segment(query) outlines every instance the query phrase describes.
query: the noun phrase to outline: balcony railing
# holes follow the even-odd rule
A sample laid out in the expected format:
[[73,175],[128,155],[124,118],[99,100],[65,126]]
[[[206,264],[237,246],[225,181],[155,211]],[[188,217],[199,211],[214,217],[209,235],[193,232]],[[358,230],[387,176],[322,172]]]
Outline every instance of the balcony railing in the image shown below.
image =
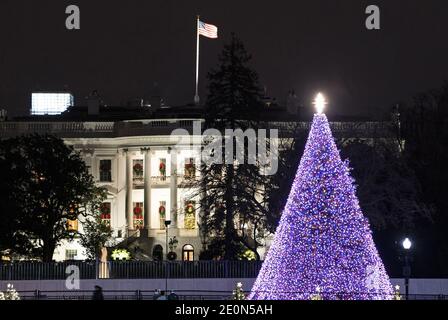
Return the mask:
[[[0,122],[0,137],[10,137],[19,135],[36,133],[41,134],[50,134],[58,136],[62,138],[93,137],[116,137],[133,136],[156,135],[169,135],[175,129],[181,128],[192,132],[194,121],[204,122],[204,120],[198,119],[152,119],[148,120],[105,122],[50,122],[32,121],[14,122],[10,121],[4,122]],[[363,121],[355,122],[331,122],[330,125],[335,135],[344,137],[361,136],[375,137],[382,136],[390,136],[392,127],[391,122],[386,121],[382,122],[376,122],[372,121],[368,122]],[[261,127],[280,130],[280,136],[289,136],[291,131],[300,130],[308,132],[311,126],[311,122],[268,122],[266,123],[261,123]]]
[[110,137],[133,136],[164,134],[168,135],[175,129],[181,128],[191,130],[193,126],[194,119],[176,119],[164,120],[150,119],[152,120],[130,121],[106,122],[84,122],[76,121],[58,122],[26,121],[14,122],[10,121],[6,122],[0,122],[0,137],[10,137],[35,133],[40,134],[50,134],[58,136],[62,138],[91,137]]
[[[64,280],[73,271],[67,271],[74,266],[79,268],[80,279],[93,279],[97,278],[97,273],[99,278],[120,279],[154,279],[175,278],[179,279],[196,278],[255,278],[258,274],[262,264],[262,261],[193,261],[189,262],[185,261],[162,262],[150,261],[118,261],[108,262],[104,264],[96,264],[95,262],[67,261],[66,262],[54,263],[23,262],[0,265],[0,281],[35,280]],[[98,273],[97,270],[103,270]]]
[[[188,187],[195,186],[198,182],[199,184],[199,178],[198,176],[192,177],[180,175],[178,175],[177,178],[177,183],[179,187]],[[159,176],[152,176],[151,179],[152,186],[165,187],[169,186],[171,180],[170,176],[163,177]],[[144,188],[144,178],[133,178],[133,188],[136,189],[140,189]]]
[[185,186],[191,186],[197,184],[199,181],[199,177],[197,176],[179,175],[178,176],[178,185]]
[[168,186],[170,182],[170,177],[168,176],[155,176],[151,177],[151,182],[153,186]]
[[140,189],[144,187],[144,177],[139,177],[141,176],[135,177],[134,175],[133,180],[133,185],[134,189]]
[[36,133],[39,134],[50,134],[63,137],[80,136],[88,136],[92,135],[99,136],[108,136],[114,133],[115,122],[4,122],[0,124],[0,137],[6,137]]

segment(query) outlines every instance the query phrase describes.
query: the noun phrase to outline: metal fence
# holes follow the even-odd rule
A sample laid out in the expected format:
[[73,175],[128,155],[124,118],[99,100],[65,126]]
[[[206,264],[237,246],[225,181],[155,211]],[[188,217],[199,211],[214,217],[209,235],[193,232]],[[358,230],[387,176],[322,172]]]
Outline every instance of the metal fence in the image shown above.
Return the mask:
[[155,279],[172,278],[176,279],[193,278],[256,278],[261,268],[262,261],[194,261],[190,262],[182,261],[165,262],[145,261],[120,261],[108,262],[105,264],[98,264],[94,262],[84,262],[75,261],[71,262],[50,263],[24,262],[6,264],[0,264],[0,280],[61,280],[66,279],[68,274],[72,272],[72,266],[78,267],[80,279],[94,279],[98,278],[119,279]]
[[[21,300],[93,300],[93,291],[82,290],[68,291],[46,291],[36,290],[34,291],[17,291]],[[104,300],[156,300],[158,296],[154,290],[103,290]],[[175,293],[177,297],[177,300],[228,300],[232,299],[232,292],[224,291],[196,291],[176,290]],[[172,291],[168,291],[169,294]]]
[[[35,290],[33,291],[18,291],[21,300],[93,300],[93,291],[82,290],[66,291],[45,291]],[[233,293],[229,291],[217,291],[195,290],[176,290],[175,293],[177,297],[177,300],[232,300]],[[103,290],[104,300],[157,300],[158,295],[156,295],[155,290]],[[407,300],[448,300],[448,295],[424,294],[410,294]],[[406,300],[404,295],[402,295],[400,300]],[[166,293],[169,294],[171,290]],[[344,300],[343,298],[339,300]]]

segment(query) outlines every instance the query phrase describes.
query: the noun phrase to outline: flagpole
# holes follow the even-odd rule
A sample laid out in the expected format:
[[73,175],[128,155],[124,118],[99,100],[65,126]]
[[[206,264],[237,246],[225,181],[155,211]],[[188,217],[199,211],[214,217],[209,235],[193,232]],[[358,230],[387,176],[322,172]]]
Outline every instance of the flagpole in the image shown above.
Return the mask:
[[196,88],[195,92],[194,103],[197,105],[199,105],[200,101],[200,99],[198,91],[199,71],[199,43],[200,39],[199,32],[199,21],[200,16],[198,14],[197,16],[197,35],[196,62]]

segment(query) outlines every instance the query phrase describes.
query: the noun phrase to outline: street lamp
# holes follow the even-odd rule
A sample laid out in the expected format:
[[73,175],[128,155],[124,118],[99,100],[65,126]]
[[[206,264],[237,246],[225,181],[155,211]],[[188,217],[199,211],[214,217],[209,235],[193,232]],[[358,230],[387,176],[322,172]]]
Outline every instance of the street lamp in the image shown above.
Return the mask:
[[[165,220],[166,240],[166,259],[168,262],[168,238],[169,234],[168,233],[169,225],[171,224],[171,220]],[[165,294],[167,293],[168,281],[168,264],[166,264],[166,270],[165,268],[166,277],[166,281]]]
[[402,243],[402,244],[404,251],[404,260],[403,275],[405,278],[405,295],[407,301],[409,298],[409,279],[411,275],[411,270],[409,252],[412,246],[412,242],[409,238],[405,238]]
[[412,243],[409,238],[405,238],[402,243],[402,245],[405,250],[409,250],[412,246]]
[[165,225],[166,229],[165,227],[166,233],[166,258],[168,261],[168,235],[169,237],[168,230],[170,223],[171,225],[171,220],[165,220]]

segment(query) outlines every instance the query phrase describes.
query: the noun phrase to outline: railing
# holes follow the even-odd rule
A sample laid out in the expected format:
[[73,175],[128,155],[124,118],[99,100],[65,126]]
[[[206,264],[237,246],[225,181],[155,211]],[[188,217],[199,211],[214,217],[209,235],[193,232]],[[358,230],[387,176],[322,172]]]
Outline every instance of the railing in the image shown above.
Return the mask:
[[93,137],[98,136],[111,137],[130,136],[156,134],[170,134],[171,131],[178,128],[183,128],[188,129],[192,128],[194,119],[179,119],[161,120],[153,119],[151,120],[107,122],[84,122],[78,121],[56,122],[27,121],[19,122],[0,122],[0,137],[9,137],[36,133],[39,134],[52,134],[63,138],[78,137]]
[[[93,291],[86,290],[58,291],[49,291],[35,290],[33,291],[17,291],[21,300],[89,300],[93,299]],[[103,290],[103,295],[105,300],[155,300],[160,296],[155,292],[156,288],[153,290]],[[228,291],[214,291],[192,290],[177,290],[173,292],[177,295],[176,300],[230,300],[232,297],[232,292]],[[168,294],[172,293],[169,289]]]
[[195,176],[179,175],[177,177],[178,181],[178,185],[185,186],[198,184],[197,183],[200,181],[199,176]]
[[72,261],[74,262],[52,263],[24,262],[9,264],[0,264],[0,280],[50,280],[67,279],[67,268],[70,266],[75,266],[79,268],[80,279],[96,279],[96,262],[86,262]]
[[136,189],[140,189],[144,187],[144,177],[142,176],[137,176],[139,177],[134,176],[133,179],[133,188]]
[[114,122],[4,122],[0,124],[0,136],[11,136],[36,133],[41,134],[50,134],[57,135],[86,134],[93,133],[97,134],[112,133],[114,132]]
[[[201,119],[151,119],[146,120],[107,122],[79,122],[74,121],[70,122],[41,122],[37,121],[19,122],[0,122],[0,137],[8,137],[32,133],[57,135],[63,138],[78,137],[110,137],[133,136],[163,134],[169,135],[172,130],[180,128],[192,130],[194,121],[205,122]],[[340,136],[358,136],[358,135],[375,137],[380,136],[388,136],[392,127],[390,122],[363,122],[331,122],[330,125],[335,135]],[[311,124],[310,122],[268,122],[259,124],[261,127],[277,129],[282,133],[287,135],[293,129],[298,130],[309,131]]]
[[[359,121],[357,122],[351,121],[345,122],[330,122],[330,126],[333,133],[337,138],[357,138],[355,137],[376,138],[382,137],[387,138],[393,136],[393,126],[391,122],[385,121]],[[288,137],[293,132],[300,131],[298,132],[308,133],[311,128],[311,122],[268,122],[261,125],[267,128],[275,129],[279,129],[279,137]]]
[[[199,178],[198,176],[192,177],[181,175],[177,175],[177,184],[182,187],[194,185],[198,183],[199,182]],[[158,176],[152,176],[151,178],[151,182],[153,186],[167,186],[170,184],[171,176],[164,176],[166,177]],[[133,188],[136,189],[140,189],[144,188],[144,178],[133,178]]]
[[107,262],[107,265],[97,266],[95,262],[82,262],[76,261],[70,262],[69,261],[57,263],[40,263],[24,262],[0,265],[0,281],[35,280],[64,280],[72,271],[71,266],[75,266],[79,268],[80,279],[97,279],[97,270],[103,270],[107,267],[107,279],[158,279],[171,278],[175,279],[198,278],[255,278],[258,274],[262,264],[262,261],[194,261],[190,262],[184,261],[163,262],[149,261],[119,261]]
[[[23,300],[91,300],[93,297],[93,291],[84,290],[60,291],[47,291],[36,290],[32,291],[17,291],[22,301]],[[198,290],[175,290],[174,292],[176,296],[177,300],[232,300],[232,292],[228,291]],[[155,300],[160,296],[155,292],[157,288],[153,290],[103,290],[103,296],[105,300]],[[448,300],[448,295],[432,294],[413,294],[408,296],[408,300]],[[401,300],[405,300],[405,296],[401,296]],[[169,289],[167,295],[171,293]],[[390,299],[395,299],[391,295]]]
[[155,186],[164,186],[169,185],[171,176],[152,176],[151,179],[152,184]]

